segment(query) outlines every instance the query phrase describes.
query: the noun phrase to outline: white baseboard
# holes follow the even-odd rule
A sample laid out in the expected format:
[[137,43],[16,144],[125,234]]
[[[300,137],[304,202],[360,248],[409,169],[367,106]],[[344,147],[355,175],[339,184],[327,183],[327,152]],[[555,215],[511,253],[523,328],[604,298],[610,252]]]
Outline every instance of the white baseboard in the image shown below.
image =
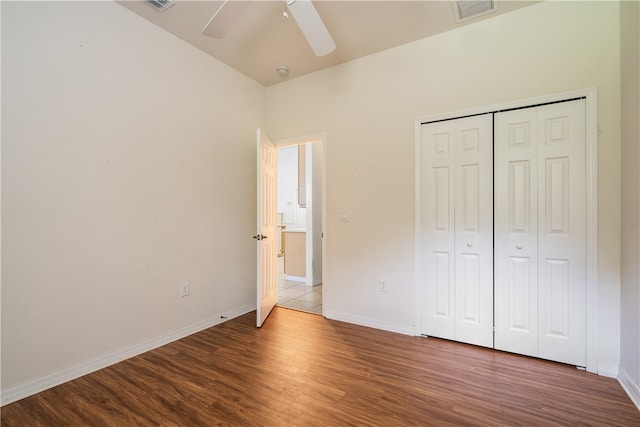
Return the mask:
[[638,409],[640,411],[640,385],[634,382],[632,378],[627,374],[623,368],[620,368],[618,378],[617,378],[622,387],[627,394]]
[[607,377],[612,378],[617,378],[618,376],[619,369],[618,365],[609,364],[607,363],[603,363],[599,362],[598,364],[597,362],[597,373],[598,375]]
[[192,325],[168,332],[159,336],[140,342],[129,347],[114,351],[80,363],[76,365],[16,386],[9,387],[0,391],[0,407],[8,404],[96,371],[159,347],[247,313],[256,309],[255,305],[236,308],[221,314],[214,316]]
[[365,318],[337,312],[333,311],[325,311],[324,316],[329,319],[336,320],[377,329],[408,335],[414,335],[415,329],[414,325],[399,324],[393,323],[382,322],[368,318]]

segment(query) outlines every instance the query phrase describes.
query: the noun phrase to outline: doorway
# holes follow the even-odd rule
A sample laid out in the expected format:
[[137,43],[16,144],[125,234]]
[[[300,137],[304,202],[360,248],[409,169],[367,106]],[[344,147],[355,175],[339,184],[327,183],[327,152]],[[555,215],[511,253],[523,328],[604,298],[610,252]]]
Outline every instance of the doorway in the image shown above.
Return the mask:
[[278,197],[276,213],[279,237],[278,242],[278,306],[323,315],[323,248],[324,199],[323,194],[324,168],[323,164],[324,150],[324,138],[315,136],[276,142],[278,161],[277,188]]

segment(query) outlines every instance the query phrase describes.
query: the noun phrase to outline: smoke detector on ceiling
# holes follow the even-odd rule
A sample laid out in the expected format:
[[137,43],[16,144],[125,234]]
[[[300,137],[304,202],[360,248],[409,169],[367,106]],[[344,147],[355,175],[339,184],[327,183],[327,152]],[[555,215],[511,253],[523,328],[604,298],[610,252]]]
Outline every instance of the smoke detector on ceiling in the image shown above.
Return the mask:
[[286,67],[282,66],[277,68],[277,71],[279,75],[284,77],[289,75],[289,69]]
[[453,0],[453,6],[457,23],[475,18],[496,11],[496,1],[492,0]]
[[146,0],[150,3],[155,6],[158,11],[162,12],[171,7],[175,3],[171,0]]

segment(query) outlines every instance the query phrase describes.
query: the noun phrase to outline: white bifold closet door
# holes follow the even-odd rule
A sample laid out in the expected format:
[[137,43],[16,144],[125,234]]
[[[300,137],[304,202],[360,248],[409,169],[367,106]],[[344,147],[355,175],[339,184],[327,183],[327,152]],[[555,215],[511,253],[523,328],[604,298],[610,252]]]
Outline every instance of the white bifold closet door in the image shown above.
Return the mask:
[[495,115],[495,348],[508,351],[581,366],[586,366],[586,292],[585,105],[585,100],[572,101],[499,113]]
[[421,259],[423,288],[422,334],[489,347],[493,347],[493,225],[492,114],[438,122],[423,125],[421,139],[422,160],[421,171]]

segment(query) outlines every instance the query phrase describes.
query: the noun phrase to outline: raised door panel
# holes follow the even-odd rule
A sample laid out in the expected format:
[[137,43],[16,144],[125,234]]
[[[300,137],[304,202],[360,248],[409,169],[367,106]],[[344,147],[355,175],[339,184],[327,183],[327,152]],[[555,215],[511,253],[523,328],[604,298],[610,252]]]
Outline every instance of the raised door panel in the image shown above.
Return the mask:
[[442,238],[445,239],[447,233],[451,232],[452,222],[453,219],[451,214],[450,201],[452,192],[450,174],[451,176],[451,169],[448,165],[444,166],[434,167],[431,171],[433,182],[432,190],[434,193],[434,198],[432,207],[434,219],[432,230],[438,233],[442,233]]
[[431,255],[433,258],[433,290],[434,294],[430,296],[434,305],[431,315],[435,318],[439,319],[443,321],[452,319],[452,289],[451,266],[452,262],[450,254],[446,252],[442,252],[434,251]]
[[455,148],[455,221],[455,340],[488,347],[493,347],[493,172],[492,163],[493,139],[491,114],[453,120]]
[[532,282],[532,267],[531,258],[527,257],[516,257],[514,256],[509,258],[508,275],[508,312],[506,313],[508,321],[508,328],[512,331],[517,331],[521,333],[530,335],[535,333],[535,318],[532,314],[531,294],[535,295],[535,288],[536,284]]
[[585,117],[585,100],[579,100],[539,107],[539,131],[541,135],[539,146],[539,225],[539,302],[541,309],[539,313],[539,357],[581,366],[586,366],[586,246]]
[[441,122],[423,126],[421,138],[422,164],[421,202],[422,210],[420,240],[422,244],[420,258],[423,298],[422,305],[421,334],[450,339],[454,339],[454,208],[453,147],[453,130],[449,122]]
[[528,109],[495,114],[495,140],[494,145],[495,167],[495,244],[495,348],[502,350],[534,356],[538,354],[538,345],[537,244],[537,140],[538,136],[537,113]]

